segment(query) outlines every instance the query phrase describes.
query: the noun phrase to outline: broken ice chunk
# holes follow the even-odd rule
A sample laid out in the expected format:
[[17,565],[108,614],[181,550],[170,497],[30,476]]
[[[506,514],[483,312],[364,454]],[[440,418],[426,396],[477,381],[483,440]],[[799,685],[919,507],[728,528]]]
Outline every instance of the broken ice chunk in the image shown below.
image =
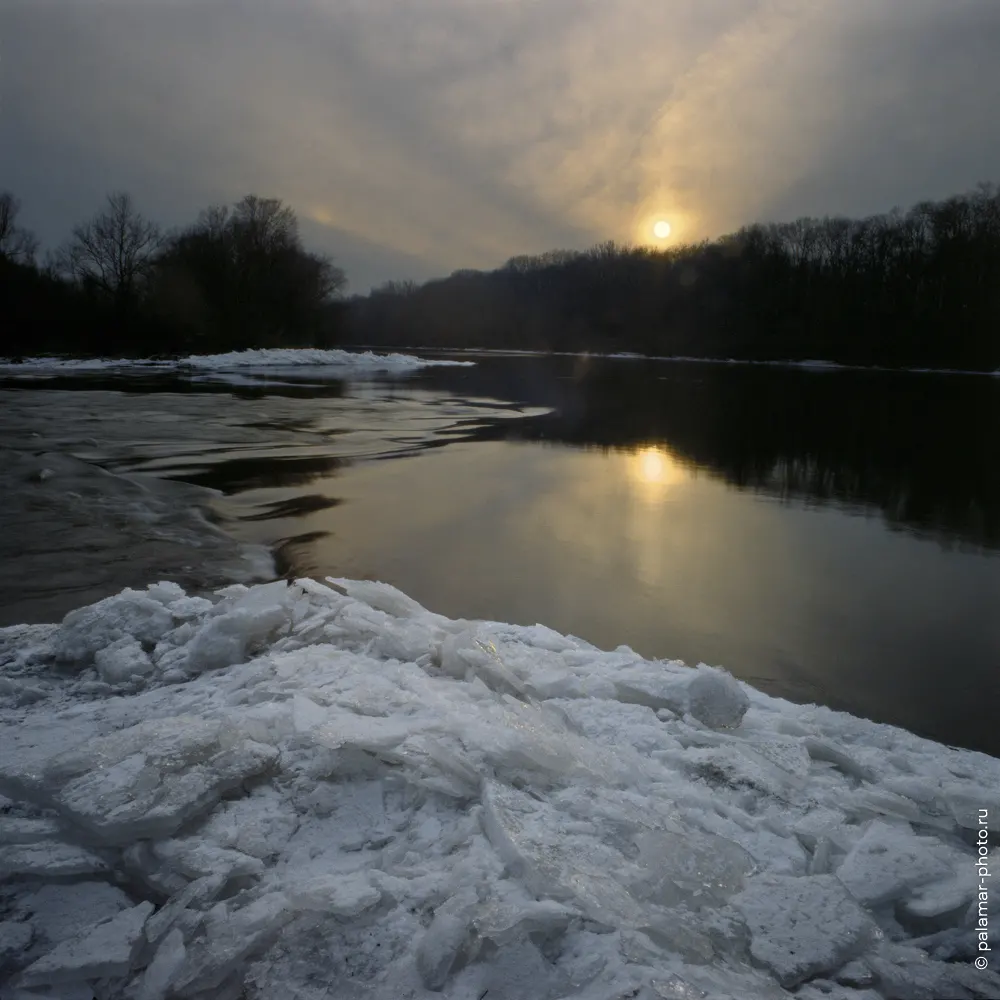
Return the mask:
[[684,903],[694,906],[721,906],[735,893],[743,888],[746,877],[756,870],[757,865],[747,851],[733,842],[709,833],[699,832],[697,837],[662,830],[640,833],[635,840],[639,850],[639,863],[645,871],[643,880],[632,889],[633,893],[660,905],[673,906]]
[[957,824],[966,830],[977,830],[984,826],[990,831],[995,833],[1000,832],[1000,810],[994,809],[987,810],[982,808],[983,804],[982,785],[954,780],[945,784],[942,789],[942,796]]
[[[922,918],[934,918],[966,906],[973,900],[979,888],[979,879],[975,865],[967,865],[951,876],[939,881],[935,881],[920,887],[913,896],[904,903],[905,913]],[[1000,871],[1000,851],[994,851],[989,856],[989,871]]]
[[263,896],[230,914],[224,904],[218,904],[219,913],[214,908],[205,924],[204,936],[191,944],[182,965],[173,981],[172,988],[183,996],[190,996],[202,991],[212,991],[222,984],[233,971],[239,968],[246,959],[268,945],[282,928],[295,914],[285,893],[275,892]]
[[15,877],[31,877],[62,878],[107,872],[110,867],[101,857],[84,848],[52,841],[44,841],[39,843],[0,845],[0,879]]
[[837,879],[829,875],[791,876],[762,874],[752,878],[744,891],[733,898],[733,904],[746,920],[751,936],[751,952],[755,959],[770,969],[785,988],[791,987],[812,976],[837,969],[847,961],[858,956],[876,939],[877,929],[870,917],[851,897]]
[[0,815],[0,844],[28,844],[55,838],[59,836],[61,828],[56,821],[49,819],[36,819],[22,818]]
[[518,872],[532,891],[565,899],[575,899],[591,918],[607,926],[639,926],[644,920],[644,910],[620,879],[622,870],[627,864],[624,855],[595,839],[576,838],[572,841],[558,835],[559,815],[552,807],[520,791],[493,781],[486,781],[483,796],[483,828],[490,842],[502,860]]
[[952,868],[941,859],[938,841],[931,838],[915,836],[909,826],[892,826],[881,821],[872,821],[862,838],[854,845],[835,873],[856,899],[870,907],[891,901],[902,895],[906,889],[952,875]]
[[31,924],[26,922],[0,921],[0,973],[21,959],[31,943],[33,936],[33,930]]
[[[914,1000],[970,1000],[974,997],[988,995],[974,992],[964,986],[956,972],[962,963],[947,963],[930,960],[920,949],[885,942],[879,949],[878,953],[867,957],[866,962],[876,975],[880,992],[885,996],[907,998]],[[983,977],[978,974],[974,977],[982,982]]]
[[875,983],[875,977],[868,965],[863,960],[852,960],[841,968],[834,977],[835,982],[852,988],[865,988]]
[[293,724],[296,731],[301,733],[310,731],[327,720],[329,716],[328,711],[304,695],[296,692],[293,696]]
[[477,676],[492,690],[502,693],[509,693],[520,696],[524,695],[524,685],[518,676],[506,666],[500,657],[496,637],[481,629],[470,629],[447,637],[441,645],[440,662],[442,670],[454,678],[464,678],[468,675]]
[[17,775],[26,794],[41,798],[109,844],[123,844],[141,838],[168,837],[184,823],[213,807],[221,795],[269,769],[279,756],[276,748],[245,740],[223,749],[219,724],[193,718],[177,717],[147,722],[91,741],[86,745],[51,759],[40,774]]
[[361,873],[345,875],[322,875],[293,884],[288,890],[289,899],[294,907],[310,912],[327,913],[343,918],[354,917],[376,905],[382,896],[380,890],[373,886],[367,876]]
[[539,932],[546,935],[562,931],[579,912],[552,900],[539,900],[526,899],[518,903],[494,900],[478,909],[473,925],[481,938],[488,939],[501,946],[526,936],[530,933]]
[[267,785],[254,790],[250,796],[225,802],[215,810],[198,830],[196,835],[222,847],[230,848],[264,861],[281,852],[298,826],[298,818],[279,792]]
[[392,749],[404,741],[418,726],[399,718],[387,718],[358,715],[342,711],[333,719],[312,729],[313,738],[322,745],[334,749],[353,747],[371,752],[378,752]]
[[416,959],[417,968],[424,986],[429,990],[438,991],[443,989],[469,938],[470,926],[468,906],[449,905],[453,900],[438,910],[417,946]]
[[80,662],[89,661],[97,651],[122,638],[130,637],[141,642],[154,643],[174,627],[172,616],[162,604],[139,592],[126,589],[122,593],[69,613],[63,620],[55,641],[56,652],[59,659]]
[[398,618],[407,618],[425,616],[429,614],[419,603],[390,585],[376,581],[360,580],[326,577],[327,581],[343,589],[349,597]]
[[861,764],[840,748],[829,743],[810,736],[805,738],[804,744],[809,755],[812,759],[831,763],[846,775],[859,781],[872,782],[876,780],[876,775],[871,769]]
[[105,882],[76,882],[67,884],[50,884],[19,896],[16,902],[17,912],[28,917],[40,936],[51,945],[76,936],[133,905],[122,890]]
[[125,976],[130,972],[131,965],[142,939],[143,924],[153,910],[153,903],[144,902],[109,919],[79,936],[61,943],[22,972],[20,978],[22,985],[29,986],[79,982],[83,980]]
[[164,938],[152,960],[141,979],[136,994],[136,1000],[164,1000],[172,983],[184,961],[186,954],[183,936],[179,930],[173,929]]
[[182,597],[169,603],[168,607],[173,618],[180,621],[186,621],[203,616],[215,607],[210,600],[200,597]]
[[600,998],[640,996],[633,988],[627,991],[588,990],[585,994],[573,989],[565,973],[545,958],[533,942],[522,940],[502,949],[484,969],[481,984],[486,989],[479,989],[472,995],[490,1000],[551,1000],[573,996],[589,1000]]
[[221,875],[210,875],[192,881],[182,890],[168,900],[146,923],[144,930],[147,941],[155,945],[173,926],[185,909],[189,907],[202,908],[214,899],[227,880]]
[[749,698],[739,683],[727,672],[701,664],[687,687],[689,713],[700,722],[712,729],[731,729],[739,726],[749,706]]
[[249,608],[237,607],[224,614],[206,619],[186,647],[186,668],[194,674],[219,669],[246,661],[251,650],[260,645],[280,627],[289,621],[289,610],[281,603],[257,611]]
[[158,842],[153,845],[153,854],[175,871],[185,876],[195,879],[215,874],[228,878],[260,874],[265,868],[259,859],[235,850],[219,847],[204,841],[200,835],[196,836]]
[[146,587],[146,594],[152,599],[166,605],[170,604],[185,597],[185,591],[176,582],[168,581],[160,581]]
[[134,677],[143,677],[153,672],[154,666],[151,660],[138,641],[131,637],[127,636],[112,643],[106,647],[95,651],[94,660],[99,675],[106,683],[115,684],[128,682]]

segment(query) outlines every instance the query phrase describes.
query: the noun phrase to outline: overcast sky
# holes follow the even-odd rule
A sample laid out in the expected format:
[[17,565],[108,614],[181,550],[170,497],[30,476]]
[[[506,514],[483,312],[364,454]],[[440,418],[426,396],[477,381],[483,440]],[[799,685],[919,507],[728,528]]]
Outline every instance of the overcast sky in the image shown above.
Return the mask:
[[863,214],[968,190],[981,180],[1000,180],[1000,0],[281,0],[0,0],[0,184],[23,201],[22,221],[52,247],[112,189],[129,190],[145,213],[170,226],[187,223],[202,207],[253,192],[282,198],[297,211],[308,245],[334,254],[358,293],[387,278],[424,278],[464,267],[489,268],[516,254],[590,245],[604,239],[644,241],[657,217],[671,221],[674,241],[714,236],[747,222],[839,213]]

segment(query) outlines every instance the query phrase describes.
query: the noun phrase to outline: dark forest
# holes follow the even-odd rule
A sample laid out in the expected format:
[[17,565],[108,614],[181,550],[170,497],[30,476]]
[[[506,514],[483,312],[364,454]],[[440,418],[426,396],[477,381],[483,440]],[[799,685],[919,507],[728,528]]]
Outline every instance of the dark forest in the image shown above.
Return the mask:
[[189,228],[166,234],[139,213],[127,194],[113,194],[92,221],[76,227],[68,244],[38,263],[35,239],[17,224],[18,203],[10,194],[0,197],[0,280],[7,354],[62,353],[152,355],[275,346],[373,346],[613,352],[758,360],[823,359],[846,364],[989,370],[1000,368],[1000,188],[986,183],[971,193],[857,220],[839,217],[751,225],[714,240],[660,249],[605,242],[585,251],[563,250],[513,258],[493,271],[463,270],[423,284],[391,281],[367,294],[344,300],[345,274],[327,258],[303,248],[294,212],[278,200],[247,196],[233,206],[206,209]]

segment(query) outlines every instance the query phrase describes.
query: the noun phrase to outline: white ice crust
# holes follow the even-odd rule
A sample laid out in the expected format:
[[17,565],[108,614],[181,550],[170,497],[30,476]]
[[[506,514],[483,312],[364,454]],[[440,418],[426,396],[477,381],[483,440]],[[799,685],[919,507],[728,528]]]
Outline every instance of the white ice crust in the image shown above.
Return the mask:
[[768,697],[715,668],[643,659],[624,646],[611,653],[543,627],[444,619],[382,582],[301,580],[227,589],[205,600],[167,582],[120,594],[70,614],[59,627],[0,629],[0,837],[0,997],[121,1000],[427,998],[507,1000],[875,997],[1000,997],[1000,977],[977,967],[976,806],[1000,786],[1000,760],[938,745],[895,728]]
[[138,359],[30,357],[17,361],[0,358],[0,373],[28,377],[40,375],[102,373],[176,373],[194,378],[217,377],[221,380],[240,382],[240,373],[252,375],[309,370],[314,375],[326,370],[334,377],[357,377],[369,374],[404,374],[429,366],[468,366],[475,362],[423,358],[408,354],[309,348],[271,348],[267,349],[251,349],[211,355],[193,355],[176,360]]

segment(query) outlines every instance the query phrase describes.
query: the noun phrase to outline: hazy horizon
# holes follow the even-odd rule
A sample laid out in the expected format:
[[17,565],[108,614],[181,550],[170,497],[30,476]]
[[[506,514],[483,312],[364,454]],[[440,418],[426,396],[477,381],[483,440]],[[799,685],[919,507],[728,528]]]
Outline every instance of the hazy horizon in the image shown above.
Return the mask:
[[996,176],[1000,136],[987,126],[1000,95],[1000,6],[986,0],[884,0],[876,6],[857,0],[683,0],[659,7],[637,0],[425,0],[421,2],[299,0],[275,11],[255,2],[181,0],[4,0],[0,63],[0,117],[4,135],[1,183],[23,202],[22,223],[36,231],[45,246],[57,245],[115,189],[129,189],[141,211],[168,227],[190,222],[200,208],[252,192],[282,198],[298,213],[307,245],[333,254],[358,294],[389,278],[421,280],[460,268],[494,268],[512,255],[589,246],[604,239],[653,242],[652,222],[669,220],[673,233],[662,245],[715,236],[749,222],[831,214],[862,215],[964,191]]

